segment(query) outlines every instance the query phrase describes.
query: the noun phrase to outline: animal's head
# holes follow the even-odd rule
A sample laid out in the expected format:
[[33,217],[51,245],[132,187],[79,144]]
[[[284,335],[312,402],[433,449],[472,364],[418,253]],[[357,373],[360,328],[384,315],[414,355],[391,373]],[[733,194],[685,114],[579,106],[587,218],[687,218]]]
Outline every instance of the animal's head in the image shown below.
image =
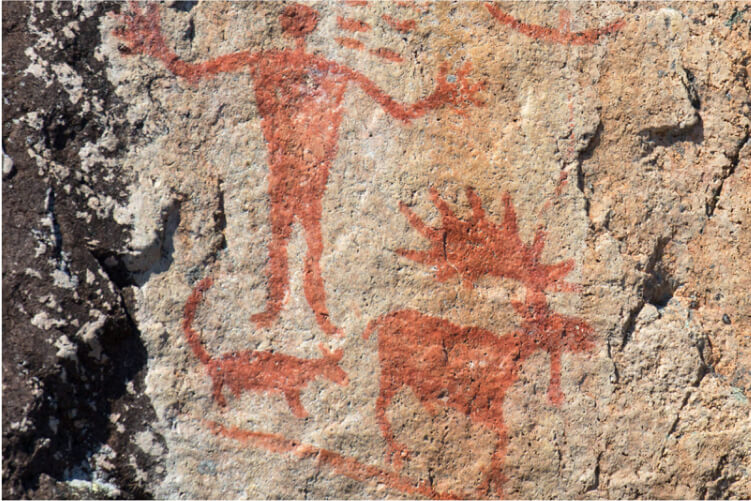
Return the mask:
[[343,351],[341,348],[333,351],[328,350],[321,342],[319,348],[323,355],[322,374],[330,380],[341,385],[346,386],[349,381],[347,373],[338,365],[339,361],[342,359]]
[[528,294],[524,302],[512,301],[512,306],[522,318],[522,329],[540,349],[550,352],[585,352],[594,349],[594,331],[591,326],[581,319],[560,314],[550,310],[544,294],[538,292]]

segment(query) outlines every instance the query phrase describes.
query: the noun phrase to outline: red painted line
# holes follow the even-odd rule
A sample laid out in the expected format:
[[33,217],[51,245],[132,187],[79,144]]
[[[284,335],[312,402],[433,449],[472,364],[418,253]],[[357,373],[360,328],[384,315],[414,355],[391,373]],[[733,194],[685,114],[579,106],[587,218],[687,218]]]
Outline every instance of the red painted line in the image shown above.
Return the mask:
[[396,52],[386,48],[380,48],[369,51],[371,54],[391,62],[403,62],[403,58]]
[[358,50],[367,50],[364,44],[358,40],[352,38],[338,37],[334,39],[338,44],[346,48]]
[[340,16],[337,19],[337,25],[342,29],[353,32],[366,32],[370,30],[371,26],[367,23],[363,21],[355,19],[349,18],[344,18]]
[[607,35],[618,31],[624,26],[625,22],[623,19],[618,20],[601,28],[593,29],[577,32],[573,32],[524,23],[512,17],[490,2],[486,2],[485,5],[491,15],[503,24],[525,35],[535,39],[567,45],[590,45],[596,43],[601,36]]
[[345,4],[349,6],[367,6],[368,2],[367,0],[345,0]]
[[236,427],[228,427],[214,421],[202,420],[214,435],[225,437],[275,453],[283,454],[289,453],[301,459],[316,459],[319,465],[325,465],[332,469],[334,473],[362,482],[380,482],[392,489],[400,491],[411,496],[418,495],[434,499],[460,499],[464,497],[448,492],[440,492],[433,489],[424,482],[417,483],[413,480],[388,470],[363,463],[354,458],[345,456],[338,453],[286,438],[282,435],[241,429]]
[[414,30],[416,27],[416,20],[399,20],[388,15],[383,14],[382,19],[394,29],[401,32],[408,32]]
[[410,8],[417,12],[421,13],[425,12],[429,9],[424,6],[418,6],[414,0],[404,1],[406,0],[400,0],[395,2],[396,5],[400,7]]
[[370,50],[360,41],[352,38],[344,37],[338,37],[334,40],[343,47],[356,50],[366,51],[370,54],[391,62],[402,62],[403,58],[396,52],[386,48],[370,49]]

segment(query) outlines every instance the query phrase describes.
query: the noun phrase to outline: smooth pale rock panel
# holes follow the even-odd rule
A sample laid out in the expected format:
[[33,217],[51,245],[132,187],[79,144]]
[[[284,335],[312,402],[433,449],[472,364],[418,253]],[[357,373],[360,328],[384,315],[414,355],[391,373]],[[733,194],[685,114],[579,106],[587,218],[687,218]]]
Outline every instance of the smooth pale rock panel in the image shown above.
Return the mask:
[[[13,57],[10,116],[3,145],[4,213],[21,213],[29,228],[5,222],[3,234],[24,243],[12,256],[3,289],[21,290],[30,283],[40,300],[3,297],[14,348],[4,350],[4,385],[11,389],[12,407],[4,406],[4,455],[20,465],[6,470],[9,497],[146,497],[160,498],[748,498],[751,494],[749,11],[744,3],[178,2],[18,7],[18,20],[4,29]],[[68,392],[91,386],[91,373],[116,390],[97,393],[93,410],[58,404]],[[32,357],[20,326],[28,324],[48,349]],[[59,430],[84,444],[68,463],[65,440],[50,440]],[[30,382],[6,373],[6,351],[12,364],[26,363]],[[59,90],[22,105],[32,83]],[[42,112],[46,103],[65,102],[65,120]],[[81,65],[65,57],[66,42],[85,50]],[[56,460],[51,468],[39,466],[33,448]]]

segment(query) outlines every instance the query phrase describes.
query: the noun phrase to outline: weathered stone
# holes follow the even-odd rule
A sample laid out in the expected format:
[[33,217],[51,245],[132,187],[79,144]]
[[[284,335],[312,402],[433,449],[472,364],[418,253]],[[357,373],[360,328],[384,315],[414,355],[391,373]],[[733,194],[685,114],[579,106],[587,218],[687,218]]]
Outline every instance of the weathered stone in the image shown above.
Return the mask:
[[751,295],[751,169],[750,8],[743,2],[704,3],[346,2],[337,3],[171,2],[160,4],[12,4],[4,9],[3,269],[4,497],[314,498],[435,497],[602,498],[748,498],[751,494]]

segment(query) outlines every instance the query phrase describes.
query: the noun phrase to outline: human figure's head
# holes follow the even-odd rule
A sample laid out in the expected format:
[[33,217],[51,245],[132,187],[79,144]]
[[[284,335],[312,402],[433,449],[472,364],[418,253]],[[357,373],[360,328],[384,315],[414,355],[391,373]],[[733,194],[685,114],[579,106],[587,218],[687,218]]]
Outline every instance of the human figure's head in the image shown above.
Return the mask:
[[293,4],[286,7],[280,16],[280,21],[283,33],[299,41],[303,40],[305,36],[315,30],[318,20],[318,15],[317,11],[307,6],[299,4]]

